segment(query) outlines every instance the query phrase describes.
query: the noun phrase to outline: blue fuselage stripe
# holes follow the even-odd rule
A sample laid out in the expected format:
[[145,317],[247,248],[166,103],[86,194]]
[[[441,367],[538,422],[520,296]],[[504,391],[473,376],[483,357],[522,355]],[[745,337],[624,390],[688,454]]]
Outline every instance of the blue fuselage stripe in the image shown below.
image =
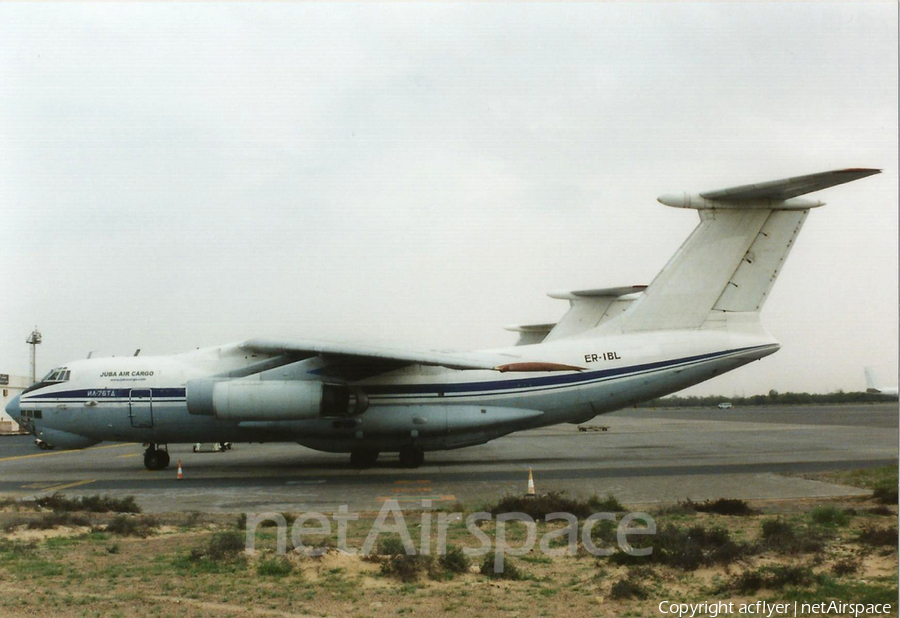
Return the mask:
[[[581,385],[633,374],[648,373],[681,365],[688,365],[736,354],[770,347],[763,345],[723,351],[669,360],[601,370],[517,379],[454,383],[402,384],[367,385],[365,389],[368,394],[378,399],[400,396],[443,396],[456,397],[502,391],[506,394],[539,390],[553,390],[572,385]],[[36,393],[25,399],[52,403],[96,401],[100,403],[116,403],[125,404],[132,401],[132,391],[138,391],[143,398],[149,389],[153,403],[180,403],[185,401],[186,391],[184,387],[144,388],[103,388],[83,389],[45,393]]]

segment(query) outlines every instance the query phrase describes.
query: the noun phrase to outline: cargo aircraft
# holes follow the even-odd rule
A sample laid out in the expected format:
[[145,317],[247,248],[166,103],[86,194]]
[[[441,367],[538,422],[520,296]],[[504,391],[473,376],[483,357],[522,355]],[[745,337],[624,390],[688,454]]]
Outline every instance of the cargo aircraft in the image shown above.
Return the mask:
[[103,441],[138,441],[148,444],[143,464],[154,471],[168,466],[167,444],[206,442],[293,442],[321,451],[348,454],[356,467],[373,466],[380,453],[398,453],[401,466],[419,467],[426,453],[481,444],[512,432],[563,423],[582,423],[596,416],[684,389],[772,354],[781,347],[760,323],[760,312],[810,210],[824,203],[799,196],[880,173],[875,169],[845,169],[706,192],[667,194],[657,198],[663,205],[699,211],[699,225],[650,284],[580,290],[549,295],[569,302],[569,310],[558,322],[508,327],[520,335],[517,345],[498,349],[459,353],[311,340],[255,339],[168,356],[136,356],[77,360],[55,369],[8,404],[6,411],[48,445],[61,449],[81,449]]
[[893,386],[879,385],[875,378],[874,370],[867,366],[864,370],[867,383],[866,393],[878,394],[895,397],[898,397],[898,385]]

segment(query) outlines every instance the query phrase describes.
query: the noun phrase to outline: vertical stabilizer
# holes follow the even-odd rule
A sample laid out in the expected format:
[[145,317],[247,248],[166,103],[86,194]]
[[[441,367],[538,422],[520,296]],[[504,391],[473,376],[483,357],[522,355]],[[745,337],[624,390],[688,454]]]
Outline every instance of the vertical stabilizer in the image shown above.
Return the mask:
[[661,196],[658,200],[665,205],[699,210],[701,222],[645,291],[622,315],[599,328],[615,329],[624,332],[700,328],[712,315],[730,313],[756,313],[760,311],[794,244],[810,209],[825,205],[820,201],[798,196],[880,173],[876,169],[852,168],[700,193],[674,193]]

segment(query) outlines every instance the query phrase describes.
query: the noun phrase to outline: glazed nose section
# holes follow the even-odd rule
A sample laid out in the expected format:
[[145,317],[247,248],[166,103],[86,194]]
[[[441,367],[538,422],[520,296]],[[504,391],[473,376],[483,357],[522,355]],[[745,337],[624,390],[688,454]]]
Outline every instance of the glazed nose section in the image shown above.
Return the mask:
[[19,420],[20,416],[20,407],[19,405],[20,395],[16,395],[5,407],[5,412],[11,417],[16,420]]

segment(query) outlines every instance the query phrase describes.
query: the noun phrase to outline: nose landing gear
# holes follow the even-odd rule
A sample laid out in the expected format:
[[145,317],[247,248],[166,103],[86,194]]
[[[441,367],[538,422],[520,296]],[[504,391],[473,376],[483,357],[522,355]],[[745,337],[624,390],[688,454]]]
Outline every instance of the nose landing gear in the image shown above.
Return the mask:
[[170,462],[170,458],[168,452],[165,450],[159,449],[157,444],[153,443],[149,443],[148,447],[144,454],[144,465],[149,470],[162,470],[167,468]]

